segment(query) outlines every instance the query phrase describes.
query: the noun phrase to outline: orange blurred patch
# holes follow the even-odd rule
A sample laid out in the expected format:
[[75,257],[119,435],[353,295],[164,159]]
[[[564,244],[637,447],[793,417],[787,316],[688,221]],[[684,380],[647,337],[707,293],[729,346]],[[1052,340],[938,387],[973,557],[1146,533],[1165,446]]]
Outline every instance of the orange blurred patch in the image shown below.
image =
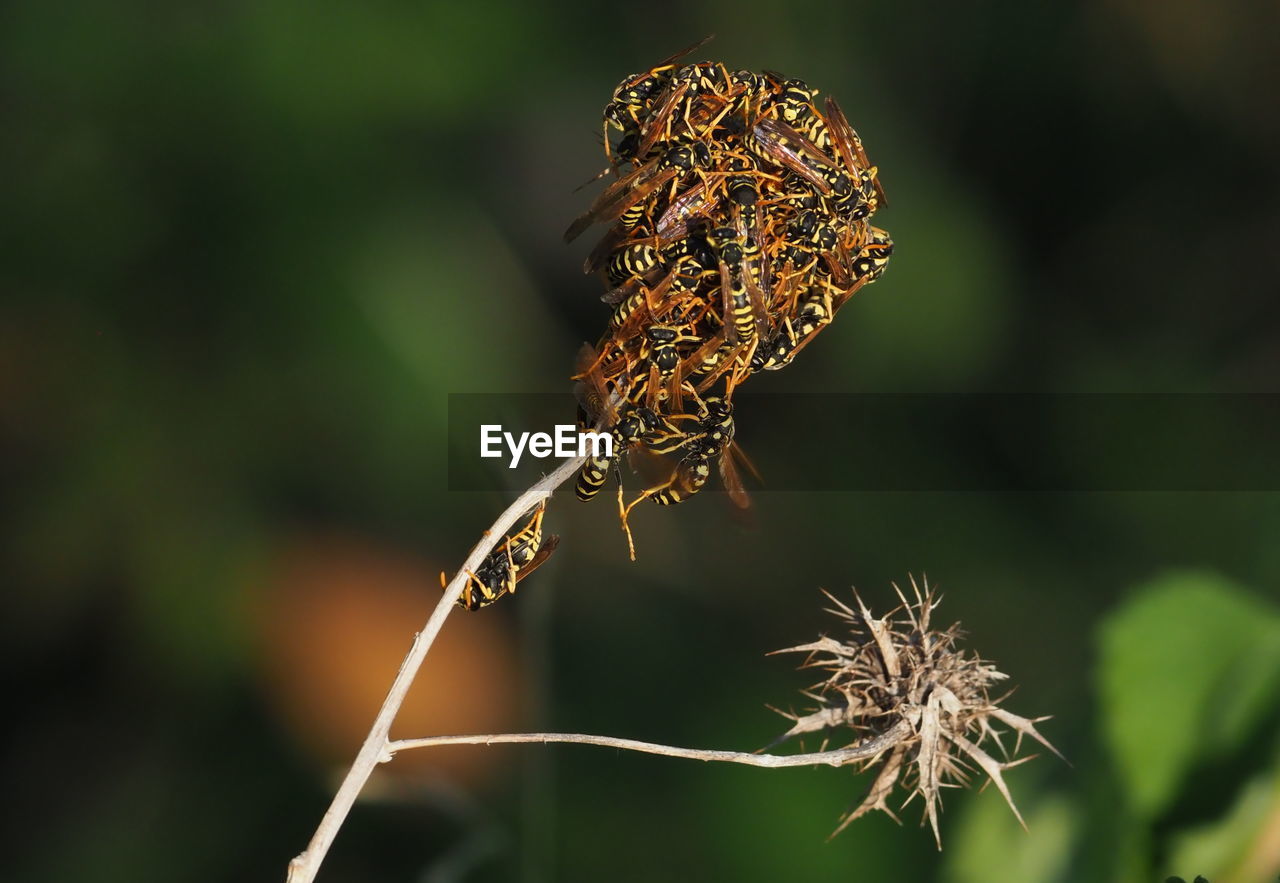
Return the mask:
[[[296,741],[322,763],[346,769],[368,731],[405,654],[440,597],[438,572],[422,562],[349,536],[320,535],[297,538],[274,556],[267,579],[253,599],[262,675],[269,700]],[[518,728],[525,717],[522,697],[527,696],[509,622],[497,611],[466,612],[453,611],[428,655],[391,731],[393,739],[447,734],[508,732]],[[448,747],[406,752],[380,768],[380,775],[416,776],[438,771],[463,784],[473,784],[504,763],[508,753],[494,747]]]

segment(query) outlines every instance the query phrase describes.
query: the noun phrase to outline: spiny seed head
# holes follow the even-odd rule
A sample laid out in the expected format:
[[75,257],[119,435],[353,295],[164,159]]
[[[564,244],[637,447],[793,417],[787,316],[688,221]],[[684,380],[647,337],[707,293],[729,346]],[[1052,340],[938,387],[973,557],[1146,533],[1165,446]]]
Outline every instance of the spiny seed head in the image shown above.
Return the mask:
[[[814,642],[774,652],[800,652],[808,655],[801,668],[821,671],[824,677],[802,693],[817,704],[802,714],[783,714],[795,723],[776,743],[805,733],[850,731],[851,745],[891,735],[883,751],[860,763],[860,771],[878,770],[862,802],[843,816],[832,837],[858,817],[878,809],[898,820],[887,802],[897,786],[906,794],[899,808],[919,796],[939,849],[941,842],[937,819],[942,786],[967,786],[976,767],[994,783],[1021,824],[1022,819],[1004,782],[1003,771],[1031,757],[1016,758],[1025,734],[1057,754],[1057,750],[1036,730],[1035,724],[1047,718],[1026,719],[998,707],[1008,693],[992,699],[991,689],[1008,677],[991,664],[957,646],[963,634],[958,623],[940,631],[933,628],[930,619],[940,600],[924,580],[919,584],[912,577],[910,601],[895,583],[894,588],[902,604],[883,618],[874,618],[855,590],[856,610],[823,591],[835,606],[828,611],[849,625],[844,640],[825,636]],[[1017,734],[1012,756],[1001,741],[1001,734],[1010,730]],[[997,760],[983,746],[993,741],[1004,760]]]

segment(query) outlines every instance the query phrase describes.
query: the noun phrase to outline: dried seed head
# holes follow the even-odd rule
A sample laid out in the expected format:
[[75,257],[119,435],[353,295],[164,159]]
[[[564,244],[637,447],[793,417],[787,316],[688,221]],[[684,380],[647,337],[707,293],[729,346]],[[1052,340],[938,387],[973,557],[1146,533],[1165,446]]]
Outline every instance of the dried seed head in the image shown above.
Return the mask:
[[[1036,730],[1035,724],[1047,718],[1026,719],[998,707],[1008,693],[992,699],[990,689],[1007,678],[990,663],[957,647],[963,633],[956,623],[944,630],[934,630],[930,617],[940,600],[924,580],[919,584],[911,577],[911,600],[894,584],[901,605],[883,618],[875,619],[855,591],[855,609],[824,592],[835,607],[828,610],[850,626],[844,641],[830,637],[775,652],[800,652],[808,654],[801,668],[821,670],[823,678],[802,693],[817,704],[802,715],[786,714],[794,723],[774,744],[807,733],[850,730],[850,745],[898,732],[880,753],[860,763],[860,770],[879,770],[861,802],[843,816],[832,837],[858,817],[877,809],[898,820],[888,801],[897,786],[906,793],[900,808],[919,796],[939,849],[941,842],[937,818],[942,787],[967,786],[976,767],[994,782],[1021,824],[1022,820],[1004,782],[1003,771],[1031,757],[1016,758],[1025,734],[1057,754],[1057,750]],[[1002,733],[1017,733],[1012,756],[1001,741]],[[997,760],[983,747],[994,741],[1003,760]]]

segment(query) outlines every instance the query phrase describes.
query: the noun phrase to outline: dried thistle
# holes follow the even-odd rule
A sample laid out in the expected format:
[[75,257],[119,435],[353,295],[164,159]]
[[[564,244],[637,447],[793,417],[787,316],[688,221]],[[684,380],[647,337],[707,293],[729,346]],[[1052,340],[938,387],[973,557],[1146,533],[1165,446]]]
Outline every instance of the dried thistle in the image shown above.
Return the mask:
[[[845,641],[825,636],[811,643],[776,651],[808,653],[801,669],[822,669],[825,678],[802,692],[817,704],[802,715],[780,712],[795,723],[773,745],[803,734],[846,730],[852,744],[884,739],[885,749],[858,764],[860,771],[879,770],[859,804],[844,814],[832,837],[863,814],[879,809],[898,821],[888,801],[898,785],[907,793],[899,809],[919,796],[939,849],[941,842],[937,818],[942,787],[967,787],[976,766],[994,782],[1020,823],[1026,827],[1004,782],[1003,771],[1035,756],[1016,757],[1025,734],[1062,757],[1034,726],[1047,718],[1026,719],[998,707],[1009,693],[991,699],[990,690],[1007,676],[975,654],[967,654],[956,645],[963,633],[957,623],[941,631],[931,628],[931,615],[940,600],[924,580],[920,585],[911,577],[912,601],[894,584],[901,605],[882,619],[874,618],[855,590],[856,611],[824,591],[835,607],[827,610],[851,626]],[[1005,748],[998,723],[1017,734],[1012,756]],[[1004,760],[998,760],[982,746],[993,741]]]

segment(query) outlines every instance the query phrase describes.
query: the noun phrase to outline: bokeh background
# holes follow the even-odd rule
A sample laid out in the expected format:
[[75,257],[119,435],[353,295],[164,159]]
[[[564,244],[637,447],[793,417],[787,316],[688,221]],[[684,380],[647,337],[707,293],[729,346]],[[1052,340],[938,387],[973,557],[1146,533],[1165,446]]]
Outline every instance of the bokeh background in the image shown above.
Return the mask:
[[[448,393],[564,391],[576,348],[606,321],[597,281],[578,274],[586,243],[566,249],[559,234],[590,196],[572,191],[600,167],[598,115],[618,79],[713,31],[703,57],[788,72],[838,96],[878,164],[893,205],[876,218],[899,243],[892,265],[793,366],[752,384],[763,392],[1275,392],[1280,362],[1280,102],[1280,15],[1273,4],[1102,0],[1073,4],[583,3],[125,3],[12,1],[0,11],[0,481],[3,485],[4,824],[0,876],[17,881],[275,880],[308,839],[439,586],[508,498],[447,490],[445,437]],[[763,653],[833,629],[817,589],[857,586],[877,610],[891,604],[890,581],[924,573],[946,593],[939,617],[965,622],[972,646],[1013,676],[1015,712],[1056,715],[1044,728],[1074,765],[1043,756],[1008,776],[1030,826],[1020,830],[993,790],[949,794],[940,855],[910,805],[901,828],[879,816],[823,841],[866,784],[849,772],[720,768],[582,747],[462,749],[406,756],[382,772],[346,825],[320,878],[327,881],[902,880],[1137,881],[1175,875],[1254,883],[1280,871],[1277,710],[1280,706],[1280,501],[1274,493],[756,493],[756,528],[738,528],[715,493],[637,519],[641,559],[630,564],[609,503],[557,499],[547,519],[562,549],[512,603],[450,620],[394,732],[399,735],[542,728],[621,735],[691,746],[755,749],[786,724],[765,706],[800,706],[808,676]],[[843,443],[796,427],[793,453],[840,477]],[[957,474],[983,466],[962,419],[933,439]],[[769,416],[740,413],[743,441]]]

